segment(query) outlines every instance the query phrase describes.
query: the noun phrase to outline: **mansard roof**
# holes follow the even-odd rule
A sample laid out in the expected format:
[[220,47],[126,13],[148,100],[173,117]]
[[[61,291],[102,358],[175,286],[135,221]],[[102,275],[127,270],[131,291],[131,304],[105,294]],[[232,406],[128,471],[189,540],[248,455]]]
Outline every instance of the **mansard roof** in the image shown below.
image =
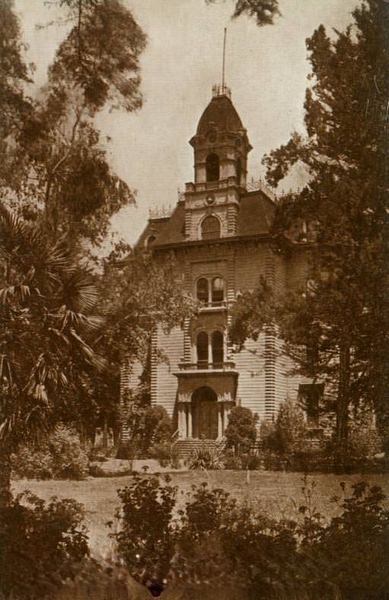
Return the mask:
[[197,129],[197,135],[206,135],[211,129],[215,127],[221,131],[239,132],[243,130],[243,124],[230,98],[226,95],[216,95],[211,100],[205,109],[199,121]]
[[[253,192],[247,192],[243,194],[240,199],[240,206],[237,221],[237,231],[235,236],[226,238],[218,238],[225,241],[232,240],[239,238],[258,236],[265,236],[270,234],[275,212],[275,203],[263,192],[258,190]],[[147,244],[147,240],[152,236],[156,238],[153,244],[153,248],[169,246],[183,245],[189,243],[185,236],[185,202],[180,200],[174,210],[170,217],[154,219],[150,219],[145,229],[137,243],[138,248]],[[203,239],[198,242],[204,243]]]

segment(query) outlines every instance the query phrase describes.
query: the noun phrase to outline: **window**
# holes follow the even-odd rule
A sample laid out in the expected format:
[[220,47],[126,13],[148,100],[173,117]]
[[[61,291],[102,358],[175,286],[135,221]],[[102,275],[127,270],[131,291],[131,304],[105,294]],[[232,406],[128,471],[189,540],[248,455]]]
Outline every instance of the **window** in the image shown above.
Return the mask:
[[199,367],[206,368],[208,367],[208,334],[205,332],[200,332],[197,337],[197,362]]
[[201,228],[201,239],[215,239],[220,237],[220,223],[217,217],[213,216],[208,216],[202,221]]
[[308,426],[315,427],[319,426],[320,406],[320,402],[324,393],[324,384],[300,384],[298,394],[300,402],[301,402],[306,413]]
[[218,277],[217,277],[212,280],[212,297],[211,299],[213,304],[220,304],[223,302],[224,298],[224,282],[222,278]]
[[197,280],[196,287],[196,296],[198,301],[205,305],[222,306],[225,299],[225,281],[220,277],[219,276],[212,278],[208,277],[202,277]]
[[212,335],[212,360],[214,368],[221,368],[223,364],[224,356],[224,343],[223,334],[219,331],[215,331]]
[[207,304],[209,299],[209,286],[208,281],[206,278],[202,278],[197,281],[197,299],[202,303]]
[[220,169],[219,158],[216,153],[212,153],[207,156],[206,161],[206,178],[207,182],[218,181],[220,177]]
[[151,235],[146,239],[145,243],[145,247],[148,248],[152,246],[156,239],[156,236],[152,235]]

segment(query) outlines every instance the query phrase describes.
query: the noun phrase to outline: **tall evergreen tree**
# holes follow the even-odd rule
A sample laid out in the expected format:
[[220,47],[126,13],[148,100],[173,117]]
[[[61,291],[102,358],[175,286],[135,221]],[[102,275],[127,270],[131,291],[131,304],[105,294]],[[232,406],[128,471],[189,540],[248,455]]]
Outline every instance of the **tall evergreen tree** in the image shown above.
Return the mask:
[[[275,233],[288,237],[291,225],[298,222],[306,225],[300,241],[295,239],[288,245],[293,253],[293,246],[304,244],[309,259],[308,287],[289,299],[272,298],[272,311],[263,287],[253,295],[246,296],[236,313],[235,332],[238,340],[248,332],[256,334],[264,325],[264,314],[261,310],[266,304],[269,320],[275,320],[286,343],[286,349],[296,359],[300,372],[326,381],[335,399],[337,448],[341,456],[345,451],[350,405],[372,404],[380,416],[389,414],[385,395],[388,379],[386,364],[389,349],[387,289],[388,275],[386,237],[387,232],[388,166],[389,52],[388,44],[389,4],[381,0],[366,0],[353,14],[353,23],[343,32],[336,31],[330,36],[321,25],[307,41],[312,72],[305,102],[306,137],[294,134],[288,143],[265,157],[268,183],[276,186],[296,163],[304,163],[310,179],[300,192],[287,195],[279,205],[275,225]],[[306,355],[296,351],[296,346],[306,345],[310,351]]]

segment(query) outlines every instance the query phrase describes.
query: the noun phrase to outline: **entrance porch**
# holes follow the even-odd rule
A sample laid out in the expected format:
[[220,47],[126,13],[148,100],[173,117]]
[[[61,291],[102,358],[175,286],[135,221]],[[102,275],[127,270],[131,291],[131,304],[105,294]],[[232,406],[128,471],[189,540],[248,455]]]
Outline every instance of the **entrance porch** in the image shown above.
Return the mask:
[[178,377],[177,419],[178,439],[183,440],[221,440],[227,427],[230,410],[235,404],[237,373],[230,371],[217,373],[186,373]]

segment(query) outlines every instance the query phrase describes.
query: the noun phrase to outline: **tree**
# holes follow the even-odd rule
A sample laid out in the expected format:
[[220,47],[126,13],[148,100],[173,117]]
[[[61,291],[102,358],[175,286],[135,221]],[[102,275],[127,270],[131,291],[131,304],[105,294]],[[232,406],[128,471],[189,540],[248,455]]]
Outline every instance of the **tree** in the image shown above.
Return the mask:
[[[119,395],[120,367],[139,363],[143,369],[142,380],[138,389],[131,390],[133,412],[133,433],[138,440],[138,430],[144,422],[145,413],[150,405],[150,348],[152,335],[157,327],[161,327],[168,333],[174,326],[178,326],[195,311],[195,303],[185,292],[176,280],[174,256],[165,256],[163,263],[149,252],[133,250],[127,244],[119,243],[103,262],[103,272],[99,278],[100,301],[98,307],[99,311],[104,317],[104,328],[98,332],[95,343],[106,358],[108,366],[95,381],[94,395],[100,397],[103,412],[107,406],[113,415],[119,415]],[[161,354],[157,359],[163,361],[165,357]]]
[[248,452],[250,448],[256,439],[256,418],[253,414],[250,409],[241,406],[233,407],[229,415],[228,422],[225,432],[227,447],[232,448],[236,454]]
[[[258,26],[273,24],[275,16],[280,15],[278,3],[278,0],[235,0],[235,6],[232,18],[236,18],[242,15],[247,15],[255,19]],[[213,3],[218,0],[205,0],[209,3]]]
[[[306,137],[294,134],[288,143],[265,157],[268,183],[276,185],[298,161],[305,165],[310,179],[301,191],[289,194],[279,205],[274,230],[275,234],[284,238],[283,248],[292,253],[294,247],[305,243],[309,257],[308,287],[285,299],[271,297],[271,321],[277,323],[281,337],[286,341],[286,351],[292,355],[301,373],[325,380],[333,396],[336,415],[336,440],[339,453],[343,454],[346,444],[350,404],[373,404],[378,413],[388,412],[384,395],[387,382],[385,363],[388,350],[387,261],[386,247],[387,161],[388,157],[387,122],[389,49],[386,35],[389,5],[381,0],[368,0],[353,12],[354,22],[343,32],[336,31],[332,38],[321,25],[306,42],[312,68],[311,85],[306,92],[305,111]],[[263,326],[263,318],[259,318],[259,309],[252,319],[246,307],[256,302],[258,307],[267,305],[262,289],[250,297],[246,297],[238,315],[239,325],[258,333]],[[297,221],[308,223],[308,234],[303,241],[290,239],[290,225]],[[301,346],[307,346],[308,352],[301,352]]]
[[92,331],[101,324],[93,313],[97,297],[97,291],[89,274],[79,266],[74,256],[62,241],[52,243],[38,226],[26,222],[0,205],[0,375],[1,379],[0,396],[0,505],[6,504],[10,497],[10,453],[15,450],[20,442],[35,438],[53,428],[57,421],[56,406],[76,393],[82,374],[104,366],[103,359],[97,355],[87,341]]
[[[4,70],[20,103],[25,102],[23,114],[12,131],[8,128],[2,137],[8,140],[12,136],[12,144],[7,144],[8,156],[0,183],[6,194],[6,202],[25,217],[44,220],[46,228],[55,237],[64,233],[73,237],[73,244],[82,239],[98,247],[107,235],[111,217],[124,206],[134,202],[134,196],[128,185],[111,170],[100,134],[93,123],[97,113],[106,107],[133,111],[141,106],[142,98],[140,93],[139,58],[145,46],[146,37],[129,12],[118,0],[57,0],[67,10],[66,17],[74,21],[74,25],[58,49],[53,63],[49,68],[47,84],[35,101],[26,99],[19,82],[21,78],[25,82],[27,70],[21,59],[17,25],[12,30],[15,49],[8,62],[7,47],[0,49],[0,57]],[[10,2],[6,4],[7,17],[14,23]]]

